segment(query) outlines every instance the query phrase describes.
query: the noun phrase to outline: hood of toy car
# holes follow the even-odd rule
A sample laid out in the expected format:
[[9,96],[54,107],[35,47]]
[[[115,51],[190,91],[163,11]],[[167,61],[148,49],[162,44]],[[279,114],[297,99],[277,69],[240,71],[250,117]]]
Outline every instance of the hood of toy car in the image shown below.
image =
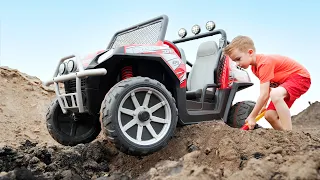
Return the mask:
[[97,55],[105,51],[106,50],[98,50],[100,51],[96,51],[92,53],[87,54],[82,58],[81,59],[82,64],[84,69],[86,69],[88,66]]

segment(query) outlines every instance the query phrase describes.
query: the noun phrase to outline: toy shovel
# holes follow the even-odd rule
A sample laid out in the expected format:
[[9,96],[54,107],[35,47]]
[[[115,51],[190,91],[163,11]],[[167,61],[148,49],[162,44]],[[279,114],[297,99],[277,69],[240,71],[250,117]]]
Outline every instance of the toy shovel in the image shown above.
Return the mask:
[[[264,116],[265,112],[265,110],[262,112],[257,116],[256,115],[255,121],[257,122]],[[249,128],[248,124],[247,123],[241,127],[241,130],[248,130]]]

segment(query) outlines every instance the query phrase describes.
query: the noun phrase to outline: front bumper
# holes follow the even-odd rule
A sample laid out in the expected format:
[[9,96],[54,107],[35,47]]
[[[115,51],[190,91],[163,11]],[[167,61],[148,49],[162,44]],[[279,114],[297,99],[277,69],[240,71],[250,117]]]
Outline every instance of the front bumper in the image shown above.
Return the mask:
[[[107,74],[107,70],[103,68],[93,69],[84,70],[84,69],[81,62],[79,58],[74,55],[73,55],[62,58],[61,60],[60,60],[55,71],[53,78],[42,83],[46,86],[51,86],[49,85],[54,84],[55,88],[55,92],[60,106],[63,113],[67,113],[67,110],[70,110],[81,113],[85,112],[81,88],[81,78],[87,77],[90,76],[99,76]],[[65,60],[76,57],[76,61],[75,61],[79,70],[78,72],[74,72],[64,75],[57,76],[59,71],[59,67],[61,63],[63,63]],[[76,92],[72,93],[69,93],[61,94],[58,83],[70,80],[74,80],[72,79],[76,79]],[[71,98],[71,104],[67,103],[67,98]]]

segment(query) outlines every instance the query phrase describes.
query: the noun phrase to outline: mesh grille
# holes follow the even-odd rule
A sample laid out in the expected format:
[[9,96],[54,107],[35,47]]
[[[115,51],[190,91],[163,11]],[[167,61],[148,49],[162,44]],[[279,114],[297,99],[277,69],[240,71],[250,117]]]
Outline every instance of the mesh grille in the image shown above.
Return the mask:
[[225,64],[225,56],[223,56],[223,57],[219,59],[218,66],[217,78],[217,82],[221,83],[222,82],[223,72]]
[[159,38],[161,31],[162,25],[162,21],[156,21],[158,22],[153,22],[149,24],[142,26],[138,27],[135,29],[118,34],[115,38],[111,48],[114,48],[127,45],[134,44],[153,44],[157,42]]
[[[74,79],[67,81],[64,82],[65,86],[65,90],[69,93],[73,93],[76,92],[76,80]],[[81,79],[81,89],[83,90],[85,87],[86,81],[85,79]]]

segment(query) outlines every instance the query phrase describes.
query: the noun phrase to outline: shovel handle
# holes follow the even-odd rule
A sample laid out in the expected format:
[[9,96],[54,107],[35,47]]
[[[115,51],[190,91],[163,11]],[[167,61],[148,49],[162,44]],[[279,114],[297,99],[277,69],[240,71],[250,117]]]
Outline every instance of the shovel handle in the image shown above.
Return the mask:
[[[264,116],[265,112],[265,110],[262,112],[257,116],[256,115],[255,121],[257,122]],[[248,123],[247,123],[241,127],[241,130],[248,130],[249,128]]]

